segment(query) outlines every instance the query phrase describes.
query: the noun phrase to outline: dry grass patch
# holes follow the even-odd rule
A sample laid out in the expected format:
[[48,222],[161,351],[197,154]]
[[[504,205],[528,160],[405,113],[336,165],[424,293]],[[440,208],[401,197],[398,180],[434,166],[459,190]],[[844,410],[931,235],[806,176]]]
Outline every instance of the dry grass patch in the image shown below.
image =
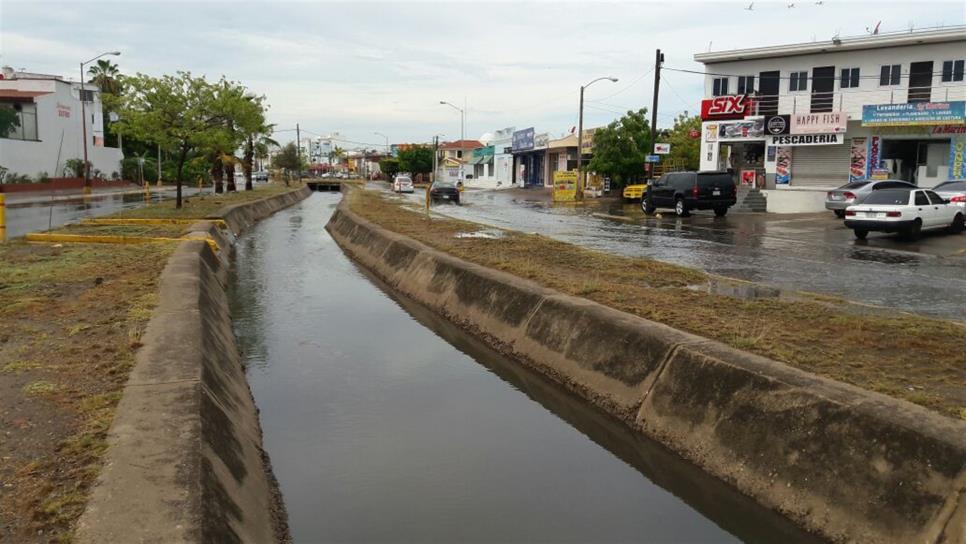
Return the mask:
[[537,235],[509,232],[501,238],[456,238],[456,233],[489,230],[493,227],[421,213],[414,213],[402,203],[372,191],[356,190],[347,197],[354,212],[378,224],[466,260],[521,276],[562,292],[591,299],[605,305],[795,366],[827,377],[914,402],[948,416],[966,419],[966,353],[966,326],[960,323],[902,314],[888,315],[864,311],[838,298],[810,294],[794,301],[773,298],[743,299],[695,290],[693,286],[706,284],[710,277],[702,271],[648,259],[623,257],[590,250]]
[[300,186],[293,182],[290,187],[280,183],[273,183],[265,185],[259,185],[252,191],[241,190],[230,193],[200,195],[183,199],[183,208],[175,208],[175,200],[166,200],[157,204],[141,208],[125,210],[111,216],[115,218],[148,218],[171,219],[201,219],[211,216],[226,206],[256,200],[292,190]]

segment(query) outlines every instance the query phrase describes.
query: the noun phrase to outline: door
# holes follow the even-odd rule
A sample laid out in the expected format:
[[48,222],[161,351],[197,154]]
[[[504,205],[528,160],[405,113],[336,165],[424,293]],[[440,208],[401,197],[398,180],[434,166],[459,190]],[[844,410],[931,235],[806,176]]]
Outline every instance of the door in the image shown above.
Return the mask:
[[951,206],[946,204],[944,199],[939,195],[932,191],[925,191],[932,205],[933,221],[933,226],[938,227],[950,226],[958,210],[958,206]]
[[671,187],[672,174],[665,174],[657,180],[649,190],[651,193],[651,201],[654,206],[668,206],[670,202],[670,196],[673,190]]
[[812,73],[811,113],[828,112],[833,111],[833,105],[835,74],[835,66],[814,67]]
[[933,61],[927,61],[925,62],[915,62],[910,64],[910,76],[908,98],[908,103],[919,102],[929,102],[931,99],[931,89],[933,77]]
[[760,72],[759,77],[758,104],[758,115],[776,115],[778,112],[778,100],[780,84],[780,71],[769,71],[767,72]]
[[916,215],[919,217],[923,228],[930,228],[936,221],[933,206],[926,194],[925,191],[920,190],[915,192],[913,202]]

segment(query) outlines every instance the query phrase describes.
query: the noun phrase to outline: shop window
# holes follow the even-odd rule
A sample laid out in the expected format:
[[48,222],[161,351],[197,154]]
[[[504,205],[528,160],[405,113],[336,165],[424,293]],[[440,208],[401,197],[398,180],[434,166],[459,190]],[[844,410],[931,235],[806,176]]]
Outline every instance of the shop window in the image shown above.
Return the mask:
[[739,76],[738,79],[737,90],[737,94],[741,95],[746,94],[753,94],[755,91],[755,76]]
[[860,68],[843,68],[841,71],[841,75],[840,88],[844,89],[847,88],[858,88],[860,81]]
[[729,94],[729,78],[715,78],[713,81],[713,96],[723,96]]
[[901,65],[897,64],[892,65],[885,65],[881,67],[880,78],[880,86],[898,85],[900,83],[901,71]]
[[456,153],[456,157],[458,158],[462,158],[463,154],[462,150],[457,150]]
[[798,72],[791,72],[789,79],[789,92],[804,91],[808,90],[808,75],[807,71],[800,71]]
[[942,69],[942,82],[964,81],[964,68],[966,64],[966,61],[962,60],[957,60],[955,61],[944,61]]

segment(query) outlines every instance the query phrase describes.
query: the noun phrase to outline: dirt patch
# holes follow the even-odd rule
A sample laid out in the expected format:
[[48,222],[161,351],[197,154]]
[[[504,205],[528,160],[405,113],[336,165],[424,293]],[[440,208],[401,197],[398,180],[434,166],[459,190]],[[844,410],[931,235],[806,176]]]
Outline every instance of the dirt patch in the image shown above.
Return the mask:
[[537,235],[509,231],[500,238],[464,236],[468,232],[492,230],[492,227],[417,212],[396,200],[387,199],[377,192],[356,190],[348,194],[351,210],[378,224],[466,260],[521,276],[562,292],[591,299],[602,304],[795,366],[804,370],[913,402],[954,418],[966,419],[966,353],[954,347],[966,344],[966,325],[910,315],[886,315],[857,312],[847,302],[828,297],[806,295],[793,301],[770,298],[747,299],[695,290],[689,286],[709,282],[709,276],[701,271],[647,259],[623,257],[589,250]]
[[259,186],[255,191],[238,191],[233,193],[213,194],[206,194],[183,199],[183,208],[175,208],[175,200],[167,200],[152,206],[121,211],[117,214],[109,216],[115,218],[152,218],[175,219],[198,219],[208,217],[228,205],[252,201],[289,191],[300,186],[293,182],[290,187],[283,184],[271,184]]

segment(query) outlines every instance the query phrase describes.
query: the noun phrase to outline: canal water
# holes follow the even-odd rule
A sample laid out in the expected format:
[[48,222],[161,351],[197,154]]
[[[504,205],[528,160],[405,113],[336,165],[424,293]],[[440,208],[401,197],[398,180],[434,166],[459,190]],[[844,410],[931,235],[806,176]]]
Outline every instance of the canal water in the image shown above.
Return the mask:
[[536,375],[509,361],[413,302],[393,295],[349,260],[323,228],[342,195],[317,193],[302,203],[264,220],[238,240],[231,280],[231,307],[237,335],[260,414],[265,444],[285,501],[295,542],[806,542],[811,540],[778,516],[765,511],[658,445],[639,436]]

